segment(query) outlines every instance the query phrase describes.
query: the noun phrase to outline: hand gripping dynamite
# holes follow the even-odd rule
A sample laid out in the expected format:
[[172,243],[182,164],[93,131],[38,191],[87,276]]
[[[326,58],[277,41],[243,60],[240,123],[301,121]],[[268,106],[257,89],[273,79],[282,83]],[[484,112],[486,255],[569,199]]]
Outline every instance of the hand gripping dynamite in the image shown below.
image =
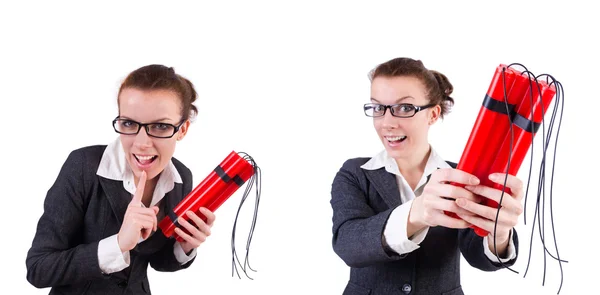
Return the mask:
[[243,267],[240,263],[235,250],[235,233],[236,225],[240,210],[252,187],[256,182],[256,202],[254,215],[246,249],[248,253],[251,240],[256,220],[260,194],[260,169],[249,155],[232,151],[219,165],[214,168],[204,180],[200,183],[171,211],[160,221],[158,226],[164,235],[169,238],[174,237],[177,241],[182,242],[182,238],[173,231],[178,227],[183,231],[188,234],[190,233],[177,222],[181,219],[189,220],[189,217],[184,213],[191,211],[197,214],[202,220],[206,222],[206,217],[198,210],[203,206],[213,213],[241,187],[249,180],[250,181],[246,188],[238,209],[234,224],[232,235],[232,265],[237,274],[236,260],[246,274],[246,266],[250,267],[247,260],[249,254],[246,254],[246,260]]

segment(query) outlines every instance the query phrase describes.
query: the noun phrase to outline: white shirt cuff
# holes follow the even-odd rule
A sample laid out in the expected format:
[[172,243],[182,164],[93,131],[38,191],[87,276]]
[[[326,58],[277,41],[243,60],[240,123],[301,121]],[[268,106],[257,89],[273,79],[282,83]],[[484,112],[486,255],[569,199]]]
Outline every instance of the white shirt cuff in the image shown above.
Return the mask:
[[399,254],[403,254],[411,252],[419,248],[419,244],[424,240],[428,232],[429,226],[417,232],[410,238],[407,235],[408,218],[412,204],[412,200],[397,207],[390,215],[384,229],[384,243],[391,249]]
[[101,270],[104,274],[108,274],[120,271],[124,269],[129,266],[130,262],[130,258],[129,251],[122,253],[118,244],[117,238],[117,234],[100,240],[98,247],[98,257],[99,265]]
[[496,257],[489,248],[488,242],[488,238],[486,235],[483,239],[484,247],[484,252],[485,254],[488,258],[489,259],[494,262],[498,262],[498,258],[500,258],[500,262],[505,263],[516,258],[516,253],[515,248],[512,237],[513,233],[512,230],[509,236],[509,242],[506,255],[507,258]]
[[189,256],[185,253],[181,246],[179,242],[175,242],[174,247],[174,253],[175,257],[180,264],[182,265],[188,262],[193,259],[196,255],[196,249],[193,249]]

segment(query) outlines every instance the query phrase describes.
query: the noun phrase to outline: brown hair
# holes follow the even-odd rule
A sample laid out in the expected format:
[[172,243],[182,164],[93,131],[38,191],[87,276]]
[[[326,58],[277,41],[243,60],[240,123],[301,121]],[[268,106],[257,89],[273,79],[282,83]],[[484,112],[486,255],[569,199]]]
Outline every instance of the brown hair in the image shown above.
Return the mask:
[[182,105],[182,117],[181,122],[183,122],[191,117],[195,116],[198,112],[196,107],[192,104],[197,98],[197,94],[192,83],[187,79],[175,73],[173,68],[162,65],[152,64],[140,68],[130,73],[125,79],[121,85],[118,94],[118,98],[122,91],[127,88],[134,88],[142,90],[169,90],[175,92],[180,98]]
[[379,65],[369,73],[369,78],[372,82],[377,76],[390,77],[408,76],[419,79],[425,87],[427,97],[431,103],[440,105],[441,109],[441,118],[449,112],[454,103],[454,99],[450,95],[453,91],[453,87],[446,76],[439,72],[432,70],[428,70],[420,60],[416,60],[409,58],[395,58]]

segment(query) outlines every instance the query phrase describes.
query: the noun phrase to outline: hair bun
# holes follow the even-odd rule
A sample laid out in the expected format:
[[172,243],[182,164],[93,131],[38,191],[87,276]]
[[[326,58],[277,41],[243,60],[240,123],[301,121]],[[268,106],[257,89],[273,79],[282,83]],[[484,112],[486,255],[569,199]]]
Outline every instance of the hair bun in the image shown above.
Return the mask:
[[453,86],[452,85],[449,81],[447,77],[443,74],[439,72],[434,70],[430,70],[430,71],[433,75],[438,83],[438,85],[444,99],[452,94],[453,90]]

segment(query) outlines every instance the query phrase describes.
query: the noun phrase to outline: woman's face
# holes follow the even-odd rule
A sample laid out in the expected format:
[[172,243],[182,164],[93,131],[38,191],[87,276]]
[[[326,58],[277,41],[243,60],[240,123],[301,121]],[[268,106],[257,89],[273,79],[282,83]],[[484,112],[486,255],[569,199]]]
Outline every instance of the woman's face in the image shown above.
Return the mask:
[[[438,119],[441,109],[438,105],[418,112],[412,117],[408,118],[401,118],[392,116],[390,109],[387,109],[384,116],[373,118],[374,126],[389,156],[395,159],[409,159],[414,155],[421,155],[421,149],[428,149],[428,133],[429,127]],[[412,104],[416,106],[424,106],[430,103],[424,86],[419,79],[410,76],[394,77],[386,77],[380,76],[372,80],[371,87],[371,102],[385,105],[389,105],[405,103]]]
[[[171,160],[175,150],[176,142],[184,137],[190,124],[189,120],[182,124],[179,130],[170,138],[156,138],[148,135],[145,128],[141,128],[137,135],[120,135],[123,148],[128,162],[134,174],[136,183],[141,175],[141,171],[146,171],[148,180],[152,179],[161,173]],[[122,90],[119,98],[119,117],[141,123],[166,123],[178,126],[182,118],[181,114],[182,106],[181,100],[175,92],[167,90],[154,90],[146,91],[133,88],[127,88]]]

